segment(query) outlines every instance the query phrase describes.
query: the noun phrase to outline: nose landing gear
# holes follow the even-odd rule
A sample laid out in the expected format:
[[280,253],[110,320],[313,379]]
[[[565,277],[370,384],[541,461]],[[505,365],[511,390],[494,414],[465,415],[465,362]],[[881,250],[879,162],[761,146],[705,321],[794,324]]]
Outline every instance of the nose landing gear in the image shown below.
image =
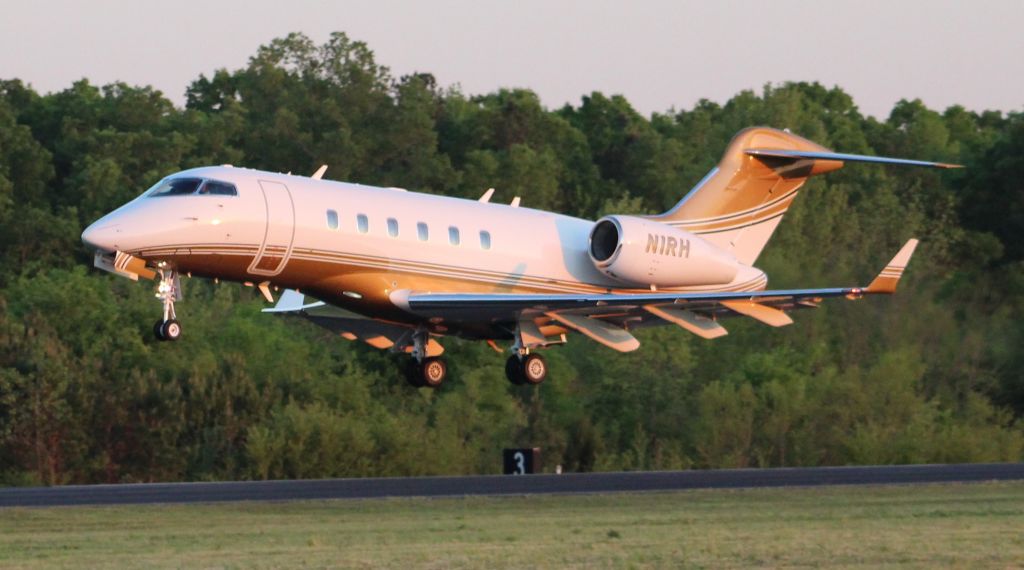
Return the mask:
[[154,326],[154,336],[161,341],[175,341],[180,338],[182,330],[180,323],[176,319],[174,305],[175,301],[181,299],[180,282],[177,271],[169,269],[158,269],[160,279],[155,297],[163,303],[163,319],[156,322]]

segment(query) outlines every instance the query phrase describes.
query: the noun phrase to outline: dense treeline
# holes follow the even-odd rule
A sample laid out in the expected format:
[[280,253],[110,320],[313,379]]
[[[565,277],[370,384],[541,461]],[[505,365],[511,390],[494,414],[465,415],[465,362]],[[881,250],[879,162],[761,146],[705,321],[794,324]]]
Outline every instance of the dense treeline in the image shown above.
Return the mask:
[[[1024,294],[1024,115],[950,108],[940,114],[916,101],[900,101],[885,122],[863,116],[843,90],[798,82],[738,94],[724,105],[702,100],[695,108],[643,117],[622,97],[592,93],[576,105],[548,111],[528,89],[471,96],[438,86],[429,73],[393,78],[366,46],[337,33],[321,46],[298,34],[262,46],[245,68],[201,77],[189,86],[184,110],[150,88],[77,82],[64,91],[42,95],[15,79],[0,82],[0,481],[16,484],[494,472],[501,447],[515,444],[543,446],[548,470],[560,463],[571,470],[1022,460],[1024,437],[1019,419],[1024,410]],[[199,165],[226,163],[301,173],[330,163],[329,177],[469,197],[493,186],[504,199],[522,195],[525,205],[592,217],[608,212],[657,212],[672,205],[714,165],[734,132],[752,124],[786,128],[839,151],[961,162],[968,168],[949,172],[855,166],[809,183],[759,261],[777,287],[864,283],[909,236],[923,241],[897,297],[840,302],[796,315],[796,325],[778,330],[740,319],[729,321],[730,336],[707,343],[673,327],[642,332],[642,350],[623,356],[578,337],[548,353],[553,374],[541,388],[512,387],[503,379],[503,359],[481,343],[446,340],[453,375],[441,390],[412,390],[397,374],[393,355],[338,339],[304,321],[263,316],[256,293],[240,286],[187,280],[179,314],[188,331],[180,343],[155,343],[149,329],[159,310],[150,283],[135,283],[96,271],[78,238],[83,227],[172,171]]]

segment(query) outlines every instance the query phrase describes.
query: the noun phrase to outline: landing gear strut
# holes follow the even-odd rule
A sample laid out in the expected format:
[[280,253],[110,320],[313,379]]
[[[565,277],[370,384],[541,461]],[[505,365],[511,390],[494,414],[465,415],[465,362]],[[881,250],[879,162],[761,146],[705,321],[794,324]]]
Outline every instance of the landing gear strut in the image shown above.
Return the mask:
[[505,370],[508,380],[515,385],[522,385],[527,384],[536,385],[541,383],[546,379],[547,371],[547,365],[545,360],[540,354],[534,353],[527,354],[514,354],[510,356],[506,362]]
[[427,344],[429,337],[427,330],[421,328],[414,332],[412,338],[412,356],[405,370],[406,381],[411,385],[418,388],[423,387],[438,388],[445,380],[447,373],[447,367],[445,361],[439,356],[427,357]]
[[163,304],[163,319],[156,322],[154,326],[154,334],[159,341],[175,341],[180,338],[182,330],[180,323],[176,319],[176,315],[174,305],[175,301],[180,299],[180,282],[176,271],[168,269],[158,269],[160,280],[158,284],[156,296]]

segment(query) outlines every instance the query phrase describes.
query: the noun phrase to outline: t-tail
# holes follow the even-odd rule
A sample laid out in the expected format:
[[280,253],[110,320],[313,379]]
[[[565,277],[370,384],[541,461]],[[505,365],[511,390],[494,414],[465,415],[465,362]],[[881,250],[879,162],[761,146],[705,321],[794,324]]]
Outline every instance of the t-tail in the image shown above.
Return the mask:
[[739,132],[730,143],[717,167],[712,170],[672,209],[651,219],[694,233],[717,247],[731,252],[740,263],[751,265],[755,262],[805,181],[810,177],[839,169],[847,162],[863,162],[945,168],[956,168],[960,165],[914,160],[836,153],[813,142],[785,131],[755,126]]

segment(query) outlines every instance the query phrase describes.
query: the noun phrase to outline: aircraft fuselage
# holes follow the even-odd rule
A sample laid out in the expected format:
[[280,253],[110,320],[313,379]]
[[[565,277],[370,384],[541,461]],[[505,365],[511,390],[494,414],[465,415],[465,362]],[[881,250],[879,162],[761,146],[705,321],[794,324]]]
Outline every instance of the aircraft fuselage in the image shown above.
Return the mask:
[[[234,186],[237,195],[213,194],[143,195],[93,223],[83,234],[83,240],[99,250],[124,252],[151,263],[165,263],[180,273],[298,290],[329,303],[375,318],[407,323],[416,319],[390,301],[394,291],[498,293],[590,293],[634,290],[596,270],[588,255],[589,235],[595,222],[536,209],[223,166],[198,168],[173,174],[166,179],[214,180]],[[670,288],[665,291],[726,291],[763,289],[766,282],[762,271],[745,266],[731,282],[715,286]]]

